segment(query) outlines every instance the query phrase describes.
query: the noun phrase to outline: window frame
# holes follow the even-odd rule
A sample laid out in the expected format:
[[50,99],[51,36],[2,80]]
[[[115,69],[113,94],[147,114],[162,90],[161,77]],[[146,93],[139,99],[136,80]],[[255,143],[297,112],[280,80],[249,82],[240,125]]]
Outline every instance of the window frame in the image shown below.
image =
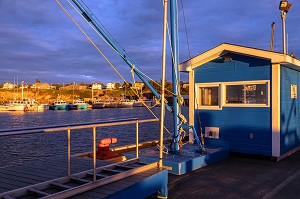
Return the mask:
[[[223,97],[222,106],[225,107],[270,107],[270,81],[268,80],[260,80],[256,81],[245,81],[227,82],[223,82],[223,91],[222,93]],[[266,103],[262,104],[256,104],[238,103],[226,103],[226,94],[227,96],[226,90],[226,86],[235,85],[247,85],[251,84],[265,84],[266,86]]]
[[[196,109],[214,110],[221,110],[222,107],[221,106],[222,99],[220,98],[222,97],[221,92],[221,83],[217,82],[215,83],[196,83],[195,86],[196,90],[194,91],[196,92],[195,104]],[[210,106],[206,105],[200,105],[200,97],[201,91],[200,93],[200,88],[204,88],[205,87],[217,87],[218,89],[218,105],[214,105]]]
[[[223,107],[270,107],[270,80],[253,80],[251,81],[242,81],[222,82],[202,83],[195,83],[195,109],[210,110],[222,110]],[[266,86],[266,103],[264,104],[249,104],[235,103],[226,103],[226,86],[229,85],[245,85],[258,84],[265,84]],[[199,89],[204,87],[218,87],[218,105],[209,106],[205,105],[200,105],[200,96],[201,93]]]

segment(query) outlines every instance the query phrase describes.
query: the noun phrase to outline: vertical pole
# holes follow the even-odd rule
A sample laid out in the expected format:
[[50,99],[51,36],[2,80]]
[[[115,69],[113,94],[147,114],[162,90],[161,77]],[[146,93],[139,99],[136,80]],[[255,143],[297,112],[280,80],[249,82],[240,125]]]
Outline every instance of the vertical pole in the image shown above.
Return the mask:
[[71,172],[71,162],[70,158],[71,154],[71,146],[70,137],[71,133],[70,135],[71,132],[69,128],[68,131],[67,135],[68,139],[68,175],[70,178]]
[[21,85],[22,83],[22,102],[24,98],[24,81],[22,81]]
[[165,80],[166,56],[166,44],[167,26],[167,19],[168,13],[167,14],[168,5],[168,0],[164,0],[164,12],[163,39],[162,58],[162,82],[161,101],[161,112],[160,127],[160,131],[159,150],[159,158],[158,167],[160,167],[160,169],[163,165],[162,161],[163,157],[163,142],[164,124],[165,105]]
[[96,127],[93,127],[93,182],[96,182]]
[[173,95],[173,111],[174,129],[173,140],[174,148],[174,152],[177,153],[179,152],[179,143],[178,145],[179,139],[179,121],[178,114],[179,110],[178,99],[178,86],[179,82],[178,63],[179,62],[178,55],[178,19],[177,12],[178,8],[177,4],[177,0],[171,0],[170,3],[170,14],[171,34],[171,39],[172,59],[172,64],[173,68],[172,73]]
[[139,127],[138,120],[136,120],[136,158],[140,157],[139,156],[139,147],[138,149],[139,145],[138,147],[139,143]]
[[286,43],[286,22],[285,24],[286,20],[286,13],[285,11],[281,11],[282,23],[282,37],[283,41],[282,39],[283,45],[283,54],[287,54]]
[[271,38],[270,51],[274,51],[275,47],[274,49],[275,37],[275,22],[272,22],[271,29],[272,29],[271,34]]

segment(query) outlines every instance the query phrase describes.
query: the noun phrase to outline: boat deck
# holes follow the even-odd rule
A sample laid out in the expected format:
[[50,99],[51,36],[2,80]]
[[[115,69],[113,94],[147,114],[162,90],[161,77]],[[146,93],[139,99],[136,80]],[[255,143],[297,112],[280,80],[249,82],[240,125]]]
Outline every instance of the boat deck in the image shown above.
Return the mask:
[[[0,198],[40,198],[37,194],[26,194],[20,197],[16,195],[5,194],[6,197],[1,196],[5,192],[23,188],[24,187],[31,186],[55,179],[67,176],[67,158],[63,157],[56,157],[54,158],[46,158],[33,161],[26,161],[21,164],[5,167],[1,167],[0,172]],[[84,198],[88,199],[99,198],[133,198],[136,196],[139,198],[143,198],[153,194],[162,189],[167,195],[167,171],[156,167],[150,167],[141,172],[119,179],[115,178],[115,180],[107,183],[103,183],[88,190],[82,193],[78,193],[74,195],[69,198]],[[89,158],[81,158],[71,157],[71,174],[82,172],[93,168],[93,160]],[[97,167],[109,165],[108,162],[97,160]],[[152,185],[147,187],[145,184]],[[139,191],[135,190],[139,189]]]

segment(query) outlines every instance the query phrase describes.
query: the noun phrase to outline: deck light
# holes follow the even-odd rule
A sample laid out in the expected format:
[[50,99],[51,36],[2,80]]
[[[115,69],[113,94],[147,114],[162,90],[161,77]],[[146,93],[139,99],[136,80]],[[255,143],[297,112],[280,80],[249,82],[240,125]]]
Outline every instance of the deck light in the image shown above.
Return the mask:
[[283,53],[286,54],[287,54],[287,50],[286,45],[287,47],[286,40],[286,27],[285,23],[286,19],[286,15],[289,10],[292,6],[292,4],[289,4],[287,0],[283,1],[280,1],[279,8],[279,10],[281,10],[282,26],[282,30],[283,46]]
[[292,6],[292,4],[289,4],[288,1],[280,1],[279,9],[282,11],[287,13]]

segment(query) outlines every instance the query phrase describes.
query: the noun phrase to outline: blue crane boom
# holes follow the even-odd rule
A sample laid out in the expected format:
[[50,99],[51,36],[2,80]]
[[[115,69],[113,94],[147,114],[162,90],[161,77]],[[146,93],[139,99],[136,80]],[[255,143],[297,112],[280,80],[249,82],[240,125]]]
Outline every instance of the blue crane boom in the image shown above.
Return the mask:
[[[150,84],[148,80],[142,72],[127,58],[125,53],[122,48],[117,45],[116,44],[111,37],[100,24],[97,23],[97,20],[94,19],[94,15],[88,11],[88,9],[79,2],[81,1],[76,0],[72,0],[72,1],[82,13],[81,12],[82,16],[87,20],[85,21],[89,22],[95,29],[104,39],[121,57],[127,64],[131,69],[146,85],[151,91],[158,100],[161,101],[161,96],[154,87]],[[166,103],[166,108],[170,111],[172,111],[171,107],[169,107]]]
[[[182,100],[180,94],[178,90],[179,81],[178,58],[178,45],[177,20],[177,0],[171,0],[170,8],[171,12],[170,14],[171,18],[171,43],[173,55],[173,69],[172,73],[173,93],[173,109],[165,102],[165,106],[168,111],[173,112],[174,124],[174,131],[173,138],[172,142],[170,146],[172,152],[179,153],[180,148],[179,144],[180,140],[181,132],[184,131],[182,127],[184,123],[184,125],[193,130],[194,136],[199,146],[199,152],[203,151],[203,147],[197,134],[194,126],[188,126],[185,117],[181,114],[180,109],[179,101]],[[121,57],[127,64],[136,75],[142,80],[151,91],[158,100],[161,101],[161,96],[158,92],[149,82],[146,76],[126,57],[126,53],[124,51],[113,39],[105,29],[97,20],[94,15],[87,7],[88,6],[83,5],[82,0],[71,0],[77,7],[81,12],[82,15],[88,23],[90,23],[95,29],[102,37]],[[173,144],[173,148],[171,147]]]

